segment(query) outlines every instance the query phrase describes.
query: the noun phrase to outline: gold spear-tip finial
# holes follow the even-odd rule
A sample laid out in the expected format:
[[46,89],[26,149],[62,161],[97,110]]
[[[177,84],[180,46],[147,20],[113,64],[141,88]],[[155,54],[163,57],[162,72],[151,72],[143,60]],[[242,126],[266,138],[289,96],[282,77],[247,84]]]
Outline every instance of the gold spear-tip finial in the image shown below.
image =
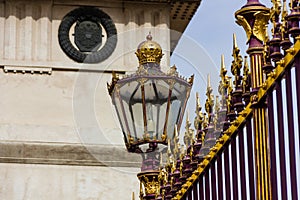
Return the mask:
[[211,88],[210,74],[207,74],[207,88]]
[[237,34],[233,33],[233,49],[238,48],[237,45],[236,35]]
[[208,73],[207,80],[207,89],[206,94],[207,98],[205,104],[205,108],[206,112],[210,115],[212,112],[213,102],[213,98],[211,85],[210,80],[210,76]]
[[225,65],[225,61],[224,54],[222,54],[221,57],[221,65],[220,76],[222,80],[223,82],[225,78],[225,76],[227,72]]

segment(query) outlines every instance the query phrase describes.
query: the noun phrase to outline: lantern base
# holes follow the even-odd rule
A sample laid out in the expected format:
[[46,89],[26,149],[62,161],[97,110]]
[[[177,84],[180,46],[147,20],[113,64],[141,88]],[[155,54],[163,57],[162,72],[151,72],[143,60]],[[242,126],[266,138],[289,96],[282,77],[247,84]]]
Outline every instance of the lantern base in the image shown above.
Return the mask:
[[140,199],[145,200],[155,200],[156,198],[156,196],[159,192],[160,187],[158,178],[159,174],[159,172],[158,170],[154,170],[152,171],[146,171],[138,173],[138,175],[137,176],[140,181]]

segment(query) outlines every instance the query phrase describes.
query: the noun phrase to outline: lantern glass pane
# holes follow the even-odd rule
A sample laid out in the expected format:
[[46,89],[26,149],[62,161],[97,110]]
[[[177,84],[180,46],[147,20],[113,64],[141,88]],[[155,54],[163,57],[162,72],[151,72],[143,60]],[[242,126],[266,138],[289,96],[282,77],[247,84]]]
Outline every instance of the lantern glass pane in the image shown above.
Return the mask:
[[129,133],[134,139],[135,141],[136,137],[136,133],[134,124],[133,119],[133,115],[131,114],[132,112],[130,110],[131,106],[129,106],[127,101],[123,100],[122,100],[124,108],[125,115],[128,122]]
[[168,120],[167,132],[168,138],[173,138],[175,125],[178,121],[181,108],[181,101],[177,100],[173,100],[171,103],[170,108]]
[[129,133],[135,141],[137,140],[137,136],[136,125],[134,119],[133,111],[132,109],[131,100],[136,93],[139,88],[139,83],[135,81],[132,82],[123,84],[121,88],[120,89],[120,97],[122,98],[122,102],[124,107],[124,113],[128,122]]
[[143,108],[141,103],[136,103],[131,105],[133,120],[134,126],[135,124],[136,136],[137,138],[142,139],[144,134],[144,123],[143,112]]
[[164,102],[166,103],[157,106],[157,114],[156,118],[157,122],[157,128],[156,126],[157,132],[156,130],[157,134],[157,138],[160,140],[164,130],[164,127],[166,115],[167,102]]
[[149,134],[151,139],[158,140],[160,140],[164,130],[164,126],[166,118],[166,110],[168,101],[169,89],[169,85],[163,80],[150,80],[145,83],[145,93],[147,117],[147,130]]
[[113,99],[114,97],[115,107],[120,123],[121,127],[124,137],[125,141],[128,141],[127,134],[126,124],[124,116],[124,112],[123,114],[121,105],[120,101],[120,97],[119,99],[117,92],[114,92]]
[[161,103],[162,104],[168,101],[169,89],[170,87],[168,83],[163,80],[157,80],[153,81],[154,85],[153,83],[153,89],[154,87],[157,92],[157,97],[158,99],[157,103]]

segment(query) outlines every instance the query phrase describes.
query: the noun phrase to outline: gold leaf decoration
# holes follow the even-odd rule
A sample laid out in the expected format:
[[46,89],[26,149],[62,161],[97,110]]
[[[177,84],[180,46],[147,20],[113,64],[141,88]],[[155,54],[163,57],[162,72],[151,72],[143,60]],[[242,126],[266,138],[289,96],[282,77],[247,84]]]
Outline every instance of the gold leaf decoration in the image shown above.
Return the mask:
[[266,37],[267,27],[268,22],[270,18],[270,14],[265,12],[259,11],[254,14],[255,20],[253,28],[253,35],[259,40],[263,42],[266,42],[268,38]]
[[251,27],[247,21],[243,16],[239,15],[236,16],[237,20],[236,23],[244,28],[245,31],[247,36],[247,42],[249,41],[252,34],[252,30]]

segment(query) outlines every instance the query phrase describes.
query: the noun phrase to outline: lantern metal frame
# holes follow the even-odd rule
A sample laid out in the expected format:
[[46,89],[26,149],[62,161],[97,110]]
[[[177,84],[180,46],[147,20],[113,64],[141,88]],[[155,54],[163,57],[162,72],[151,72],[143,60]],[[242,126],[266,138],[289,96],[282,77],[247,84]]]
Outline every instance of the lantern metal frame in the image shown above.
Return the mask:
[[[138,69],[134,74],[126,76],[120,79],[116,74],[113,74],[113,80],[109,87],[109,91],[119,119],[124,137],[125,144],[129,152],[141,153],[146,151],[140,148],[141,145],[150,144],[146,152],[154,151],[159,144],[167,145],[167,138],[173,139],[174,135],[174,128],[176,124],[179,131],[193,82],[193,75],[188,80],[178,75],[177,69],[174,65],[167,73],[162,72],[159,65],[151,63],[152,65],[147,64],[140,65]],[[159,109],[161,108],[166,110],[158,111],[156,112],[157,116],[155,121],[156,125],[156,129],[155,134],[150,134],[148,129],[149,127],[149,115],[148,110],[150,110],[149,104],[154,105]],[[136,123],[135,119],[136,115],[132,108],[133,104],[140,104],[141,107],[140,112],[143,123],[142,134],[137,132]],[[173,103],[177,100],[177,110],[172,113]],[[139,92],[139,99],[134,97],[137,92]],[[162,127],[158,124],[163,124],[163,127]],[[132,91],[131,95],[128,91]],[[173,121],[169,119],[173,117]],[[175,121],[173,115],[175,115]]]

